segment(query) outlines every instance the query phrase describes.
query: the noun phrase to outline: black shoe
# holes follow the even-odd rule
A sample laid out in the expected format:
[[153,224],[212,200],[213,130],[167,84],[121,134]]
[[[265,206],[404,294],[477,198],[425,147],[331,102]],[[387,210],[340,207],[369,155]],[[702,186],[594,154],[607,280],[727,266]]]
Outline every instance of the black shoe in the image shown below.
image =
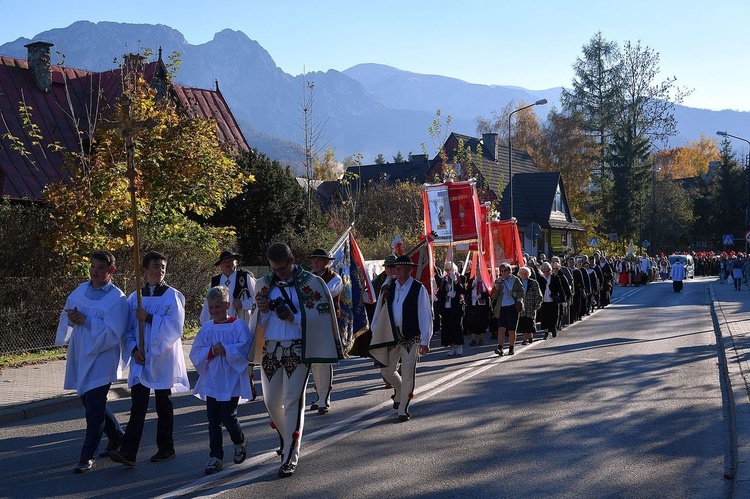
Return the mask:
[[176,454],[174,450],[160,450],[150,458],[150,462],[164,462],[174,458]]
[[503,352],[502,347],[497,347],[494,352],[496,354],[499,356],[503,356]]
[[555,338],[557,337],[557,333],[556,332],[552,332],[552,337]]
[[121,433],[118,437],[109,439],[108,443],[104,450],[99,453],[99,457],[109,457],[110,452],[119,448],[121,444],[123,436]]
[[314,411],[319,409],[319,405],[316,403],[312,403],[309,409]]
[[549,333],[547,332],[546,331],[543,337],[543,340],[547,340],[549,336]]
[[83,456],[74,468],[74,473],[85,473],[93,469],[95,461],[94,459],[89,459]]
[[529,339],[528,342],[529,344],[533,343],[534,340],[533,337]]
[[399,422],[405,422],[409,420],[410,420],[411,417],[409,413],[407,411],[407,413],[402,415],[398,415],[398,418]]
[[329,412],[330,408],[326,406],[322,406],[318,408],[318,414],[326,414]]
[[509,348],[508,355],[514,355],[514,346],[510,346]]
[[522,343],[522,345],[527,345],[528,343],[528,341],[527,340],[523,340]]
[[400,406],[400,402],[396,401],[394,401],[393,404],[393,408],[394,410],[398,410]]
[[472,340],[469,345],[472,346],[476,346],[477,342],[474,340]]
[[135,458],[128,455],[120,450],[112,450],[109,457],[113,461],[124,465],[132,468],[135,464]]
[[478,345],[482,346],[483,344],[484,346],[484,340],[482,339],[480,339],[478,343]]
[[278,472],[278,476],[282,478],[290,477],[295,473],[296,469],[296,465],[290,464],[285,464],[280,467]]

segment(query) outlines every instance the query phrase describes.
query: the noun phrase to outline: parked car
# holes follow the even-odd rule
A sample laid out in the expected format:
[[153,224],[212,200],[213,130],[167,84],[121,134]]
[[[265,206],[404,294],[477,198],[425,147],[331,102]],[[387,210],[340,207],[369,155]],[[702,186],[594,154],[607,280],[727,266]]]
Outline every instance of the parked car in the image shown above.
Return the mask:
[[671,266],[678,260],[682,262],[685,268],[686,278],[694,279],[694,261],[692,255],[670,255],[668,258]]

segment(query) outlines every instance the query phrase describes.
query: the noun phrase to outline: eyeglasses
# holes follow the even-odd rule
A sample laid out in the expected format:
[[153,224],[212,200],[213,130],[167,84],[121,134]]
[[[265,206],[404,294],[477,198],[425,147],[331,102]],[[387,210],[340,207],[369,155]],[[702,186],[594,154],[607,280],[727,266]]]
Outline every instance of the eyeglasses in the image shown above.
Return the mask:
[[271,266],[269,266],[271,272],[275,274],[283,273],[289,269],[290,263],[288,260],[286,264],[284,267],[280,268],[275,268]]

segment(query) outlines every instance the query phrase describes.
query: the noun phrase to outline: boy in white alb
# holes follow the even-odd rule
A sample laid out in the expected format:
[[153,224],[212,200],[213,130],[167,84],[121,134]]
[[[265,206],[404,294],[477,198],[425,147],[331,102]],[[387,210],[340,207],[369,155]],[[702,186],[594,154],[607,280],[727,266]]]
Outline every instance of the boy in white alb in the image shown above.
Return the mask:
[[[137,293],[133,292],[128,299],[130,308],[133,312],[133,323],[124,336],[125,350],[132,353],[128,381],[132,401],[130,417],[120,448],[109,453],[113,461],[129,466],[134,466],[142,435],[151,389],[155,394],[155,403],[158,419],[156,433],[158,452],[151,457],[151,462],[163,462],[175,457],[173,436],[174,416],[171,392],[187,392],[190,388],[181,342],[185,313],[185,298],[181,293],[164,282],[167,265],[167,257],[157,252],[148,252],[143,259],[143,270],[146,276],[146,284],[142,290],[141,308],[138,307]],[[144,345],[139,345],[140,329],[142,326]]]
[[245,460],[247,443],[237,418],[237,405],[253,399],[248,372],[248,357],[253,341],[253,335],[246,322],[235,317],[229,317],[227,312],[230,306],[229,291],[225,286],[216,286],[209,290],[206,297],[209,311],[212,319],[204,323],[197,334],[190,352],[190,358],[199,374],[199,378],[194,389],[194,395],[206,401],[210,445],[209,460],[205,468],[205,474],[217,473],[223,466],[223,448],[222,425],[226,428],[235,446],[234,461],[237,465]]
[[108,250],[97,250],[90,254],[89,281],[81,284],[67,298],[58,326],[55,344],[59,346],[68,343],[68,348],[64,389],[76,389],[86,410],[86,434],[79,461],[74,468],[74,473],[85,473],[92,469],[102,433],[106,433],[112,445],[120,442],[122,429],[110,409],[106,406],[107,396],[111,383],[119,378],[122,359],[121,340],[130,323],[130,312],[126,298],[122,291],[111,283],[111,278],[115,271],[115,257]]

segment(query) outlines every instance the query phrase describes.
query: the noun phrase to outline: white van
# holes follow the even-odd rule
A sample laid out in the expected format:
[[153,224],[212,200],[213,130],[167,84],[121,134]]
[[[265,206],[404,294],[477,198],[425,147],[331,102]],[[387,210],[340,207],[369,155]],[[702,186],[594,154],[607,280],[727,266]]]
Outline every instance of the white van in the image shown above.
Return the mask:
[[694,261],[692,255],[670,255],[668,258],[671,266],[678,260],[682,262],[685,268],[686,278],[694,278]]

